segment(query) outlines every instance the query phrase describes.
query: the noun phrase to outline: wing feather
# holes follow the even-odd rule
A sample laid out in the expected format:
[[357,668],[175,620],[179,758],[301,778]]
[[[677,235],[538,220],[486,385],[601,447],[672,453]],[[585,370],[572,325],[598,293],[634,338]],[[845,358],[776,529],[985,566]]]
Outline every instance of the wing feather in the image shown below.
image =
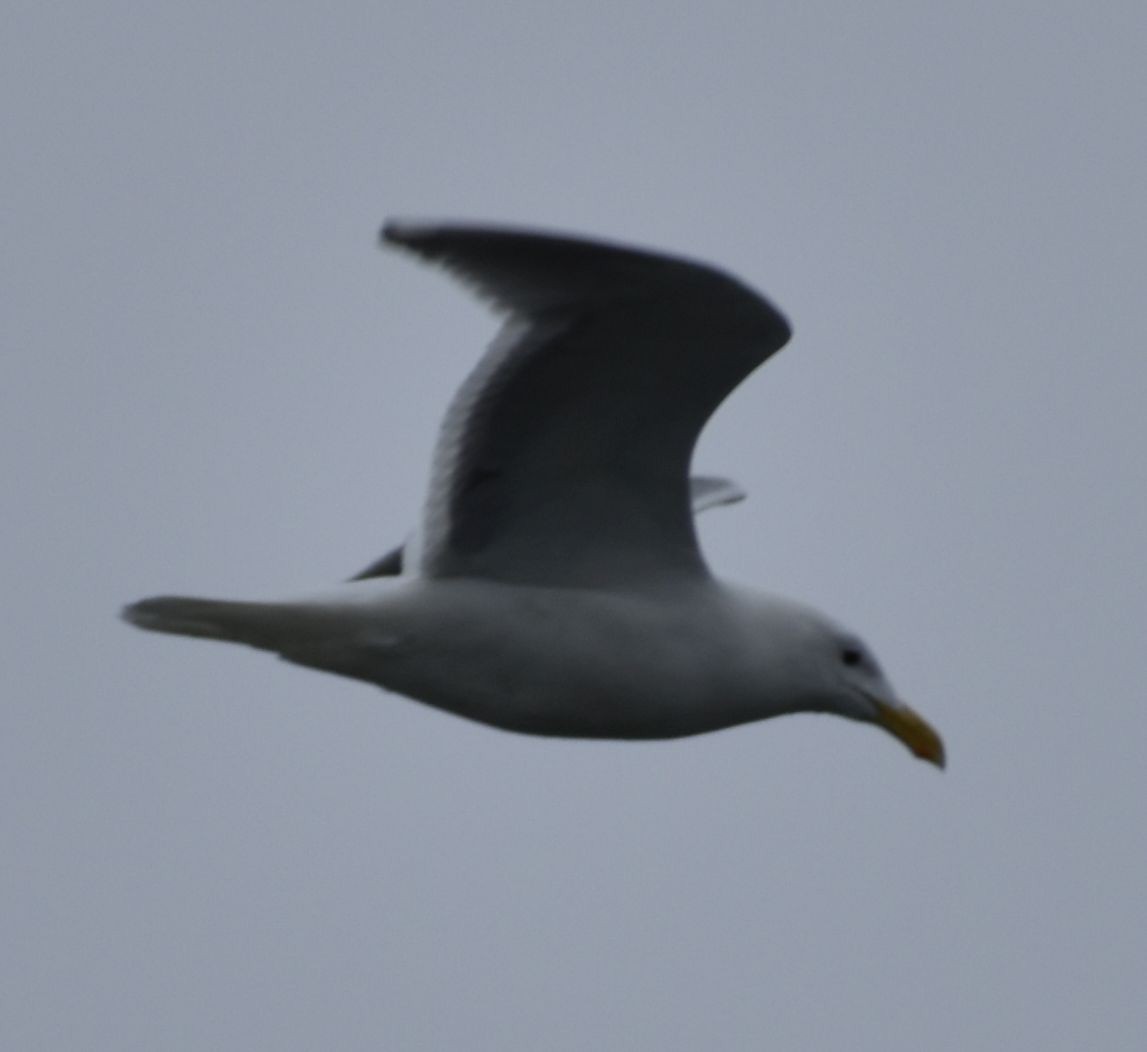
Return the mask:
[[470,226],[389,223],[383,239],[440,264],[508,316],[504,328],[456,395],[441,427],[420,534],[419,572],[429,576],[470,576],[520,583],[591,587],[707,575],[694,532],[688,472],[694,444],[708,417],[741,380],[789,340],[789,324],[771,304],[734,278],[705,264],[606,243],[531,232]]

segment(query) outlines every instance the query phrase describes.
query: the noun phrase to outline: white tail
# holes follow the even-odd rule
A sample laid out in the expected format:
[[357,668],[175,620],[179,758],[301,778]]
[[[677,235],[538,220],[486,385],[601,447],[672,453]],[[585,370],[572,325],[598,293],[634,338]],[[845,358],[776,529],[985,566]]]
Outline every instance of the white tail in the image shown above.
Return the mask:
[[300,627],[303,612],[296,604],[218,600],[172,596],[163,596],[143,600],[123,608],[122,615],[125,620],[141,628],[152,631],[242,643],[263,649],[279,650],[285,639]]

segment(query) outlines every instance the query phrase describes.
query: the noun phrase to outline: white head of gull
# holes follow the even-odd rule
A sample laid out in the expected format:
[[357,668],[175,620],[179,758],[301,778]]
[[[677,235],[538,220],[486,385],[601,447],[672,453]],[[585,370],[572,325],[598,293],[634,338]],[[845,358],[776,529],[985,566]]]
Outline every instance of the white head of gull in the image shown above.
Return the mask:
[[505,729],[538,735],[628,739],[675,738],[801,711],[831,713],[883,727],[921,758],[943,767],[945,750],[937,733],[898,697],[867,647],[852,633],[803,605],[720,581],[711,575],[698,546],[693,516],[702,509],[743,497],[728,480],[689,476],[693,448],[707,419],[737,385],[790,339],[789,323],[765,298],[718,269],[688,260],[601,242],[504,228],[393,222],[384,227],[383,240],[446,267],[507,317],[503,329],[457,393],[441,427],[421,522],[410,541],[379,559],[351,581],[317,596],[268,603],[158,596],[128,606],[125,619],[149,630],[249,644],[305,666],[360,679],[453,713]]

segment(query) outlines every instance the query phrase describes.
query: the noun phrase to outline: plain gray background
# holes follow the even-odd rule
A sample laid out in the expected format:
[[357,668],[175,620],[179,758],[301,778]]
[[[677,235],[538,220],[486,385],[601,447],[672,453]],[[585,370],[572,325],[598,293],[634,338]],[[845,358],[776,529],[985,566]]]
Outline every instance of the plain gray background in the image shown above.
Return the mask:
[[[1144,662],[1147,511],[1144,284],[1147,267],[1147,11],[1141,3],[655,3],[51,4],[16,1],[2,15],[3,184],[0,451],[8,495],[3,514],[3,829],[0,1042],[5,1049],[232,1050],[1134,1049],[1147,1035]],[[624,239],[716,261],[768,292],[795,322],[795,342],[733,396],[703,438],[695,467],[739,479],[751,501],[704,517],[704,546],[717,572],[811,601],[863,630],[901,690],[946,735],[951,765],[941,776],[880,733],[828,717],[794,717],[672,745],[532,741],[469,724],[362,685],[292,668],[250,651],[141,634],[115,620],[120,604],[158,591],[263,597],[314,590],[361,568],[415,521],[438,418],[495,324],[442,276],[374,246],[384,214],[516,221]]]

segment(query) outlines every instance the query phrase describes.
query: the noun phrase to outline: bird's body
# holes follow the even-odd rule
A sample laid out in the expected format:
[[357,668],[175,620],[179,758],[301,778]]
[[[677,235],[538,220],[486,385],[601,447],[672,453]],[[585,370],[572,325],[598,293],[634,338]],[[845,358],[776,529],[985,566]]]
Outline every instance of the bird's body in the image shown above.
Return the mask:
[[589,738],[673,738],[797,711],[830,712],[883,726],[921,757],[942,765],[944,750],[935,732],[900,701],[859,639],[807,607],[719,581],[710,574],[695,540],[694,513],[743,496],[731,482],[688,476],[694,441],[711,412],[744,377],[788,341],[789,325],[768,302],[731,277],[702,264],[596,242],[487,227],[389,225],[387,239],[448,267],[509,315],[506,327],[457,394],[442,426],[422,521],[411,542],[378,560],[350,582],[315,598],[269,603],[166,597],[141,601],[124,610],[130,622],[157,631],[246,643],[303,665],[367,681],[470,719],[524,733]]
[[[140,605],[132,618],[142,627],[240,642],[275,652],[291,662],[371,682],[450,712],[508,730],[551,736],[640,739],[670,738],[710,731],[762,718],[762,698],[779,699],[770,715],[817,708],[818,682],[798,660],[795,646],[792,661],[776,661],[759,640],[797,639],[817,617],[791,604],[735,587],[691,583],[662,589],[613,591],[399,577],[364,582],[329,593],[275,604],[157,598]],[[818,685],[827,698],[833,684]]]

